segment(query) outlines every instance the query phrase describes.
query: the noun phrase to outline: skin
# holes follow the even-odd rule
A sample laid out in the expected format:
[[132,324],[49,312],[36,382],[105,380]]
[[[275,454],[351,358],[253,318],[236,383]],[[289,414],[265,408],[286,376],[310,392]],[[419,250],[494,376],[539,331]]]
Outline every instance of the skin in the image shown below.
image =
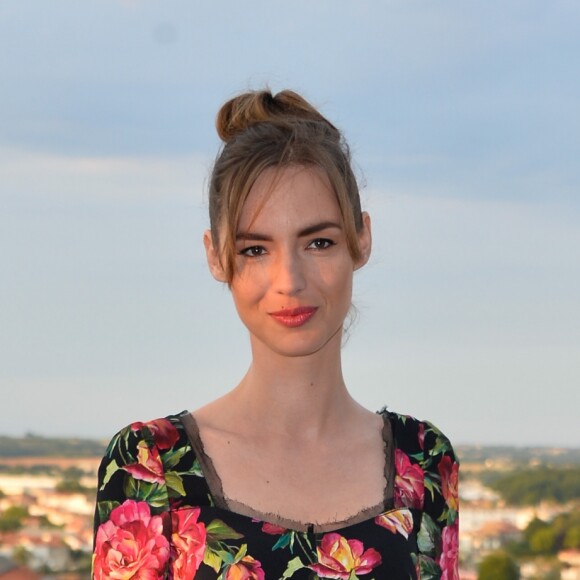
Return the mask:
[[[382,501],[384,489],[384,448],[381,435],[382,419],[353,401],[344,382],[341,365],[341,341],[343,324],[351,303],[353,272],[367,263],[371,249],[370,217],[364,213],[364,226],[358,235],[362,258],[355,264],[348,251],[337,201],[326,176],[320,169],[292,166],[277,170],[267,170],[258,178],[243,208],[237,233],[236,268],[231,291],[239,316],[249,330],[253,358],[249,370],[237,387],[221,398],[194,412],[204,444],[222,481],[225,495],[262,513],[273,513],[297,522],[322,524],[347,518]],[[304,306],[316,308],[314,315],[304,324],[293,328],[279,322],[272,313]],[[214,248],[209,230],[204,237],[210,271],[217,280],[225,281],[220,248]]]

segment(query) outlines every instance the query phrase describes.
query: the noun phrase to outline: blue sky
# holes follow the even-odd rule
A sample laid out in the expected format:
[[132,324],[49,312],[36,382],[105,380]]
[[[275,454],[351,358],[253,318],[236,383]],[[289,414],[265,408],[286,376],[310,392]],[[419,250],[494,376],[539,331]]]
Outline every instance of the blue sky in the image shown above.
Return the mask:
[[580,5],[575,2],[330,2],[219,2],[87,0],[81,3],[32,0],[0,4],[0,301],[0,386],[0,432],[107,437],[128,422],[195,408],[237,384],[250,360],[245,331],[237,320],[228,292],[208,276],[200,240],[206,224],[205,182],[219,143],[212,124],[220,103],[247,87],[293,88],[303,93],[344,130],[354,152],[364,203],[373,218],[375,245],[372,262],[356,275],[355,302],[361,315],[344,350],[345,376],[354,395],[371,409],[383,406],[434,421],[457,443],[580,445],[580,163],[580,77],[574,69],[580,58]]

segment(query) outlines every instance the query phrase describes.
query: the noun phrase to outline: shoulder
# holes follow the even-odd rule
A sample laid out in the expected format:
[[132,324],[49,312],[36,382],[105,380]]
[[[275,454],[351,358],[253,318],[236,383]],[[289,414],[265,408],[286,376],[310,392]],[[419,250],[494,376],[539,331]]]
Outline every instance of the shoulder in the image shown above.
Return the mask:
[[181,495],[183,486],[181,472],[195,472],[196,457],[192,448],[181,418],[182,413],[144,422],[133,422],[122,429],[111,439],[99,469],[98,502],[117,500],[121,497],[125,498],[153,500],[152,505],[155,509],[165,508],[174,495]]
[[[171,523],[170,505],[173,500],[183,495],[183,480],[179,470],[188,453],[187,438],[177,414],[165,418],[144,422],[134,422],[122,429],[114,436],[109,444],[99,470],[94,530],[93,578],[100,579],[119,577],[132,566],[142,567],[149,577],[166,578],[169,559]],[[131,565],[124,563],[138,557]]]
[[187,436],[181,418],[186,412],[176,414],[144,422],[138,421],[132,423],[123,429],[120,433],[130,434],[136,439],[144,441],[151,448],[155,448],[161,452],[173,448],[179,444],[183,444],[187,442]]
[[424,420],[420,420],[412,416],[393,412],[383,408],[379,413],[387,418],[391,426],[394,446],[401,451],[418,458],[422,456],[423,460],[440,455],[445,455],[457,461],[452,445],[449,439],[439,428],[429,421]]
[[423,421],[407,415],[402,415],[383,409],[380,413],[390,421],[393,439],[393,455],[395,478],[394,500],[398,506],[423,509],[434,514],[441,521],[455,521],[458,509],[458,496],[459,464],[452,446],[446,435],[429,421]]
[[441,430],[428,421],[422,421],[410,416],[398,414],[382,409],[381,414],[389,420],[393,434],[394,460],[394,497],[395,507],[417,509],[421,511],[421,521],[418,535],[420,539],[417,565],[420,576],[433,574],[433,570],[439,571],[443,578],[458,578],[459,513],[458,485],[459,481],[459,464],[450,441]]
[[160,459],[169,454],[170,455],[177,450],[188,446],[188,438],[181,419],[182,413],[143,422],[137,421],[129,424],[114,435],[108,445],[103,461],[105,465],[109,459],[126,466],[135,463],[145,463],[146,459],[152,457]]

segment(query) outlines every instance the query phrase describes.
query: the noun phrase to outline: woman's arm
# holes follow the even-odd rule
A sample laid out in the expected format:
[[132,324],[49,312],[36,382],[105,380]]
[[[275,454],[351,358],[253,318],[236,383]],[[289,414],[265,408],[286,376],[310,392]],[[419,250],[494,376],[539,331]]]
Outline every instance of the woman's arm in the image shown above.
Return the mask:
[[431,572],[440,572],[442,580],[459,580],[458,565],[459,530],[458,503],[458,487],[459,465],[449,440],[435,427],[429,423],[420,423],[419,434],[423,455],[421,464],[424,474],[424,485],[425,489],[423,514],[418,539],[419,552],[417,566],[421,576],[430,577]]
[[97,498],[94,529],[93,578],[99,580],[123,576],[127,573],[141,577],[163,579],[167,577],[170,553],[169,542],[171,531],[168,496],[164,470],[155,436],[153,424],[134,423],[121,431],[111,441],[99,469]]
[[394,490],[394,507],[411,509],[416,516],[420,518],[417,540],[417,552],[412,555],[417,572],[417,578],[440,578],[444,580],[458,580],[458,475],[459,465],[450,442],[445,435],[430,423],[421,421],[409,416],[390,413],[396,445],[394,452],[395,473]]

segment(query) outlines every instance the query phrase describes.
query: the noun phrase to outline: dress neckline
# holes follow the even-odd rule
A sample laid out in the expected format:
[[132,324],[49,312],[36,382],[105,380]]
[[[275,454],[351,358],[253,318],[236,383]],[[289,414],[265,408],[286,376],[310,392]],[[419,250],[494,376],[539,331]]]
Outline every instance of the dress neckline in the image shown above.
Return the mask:
[[364,507],[348,518],[320,524],[306,523],[286,518],[275,513],[259,511],[240,501],[228,497],[224,494],[222,481],[216,470],[212,459],[205,451],[198,424],[191,412],[184,411],[178,415],[201,467],[202,474],[207,484],[214,506],[229,512],[293,531],[304,532],[325,533],[340,530],[352,525],[358,524],[371,519],[393,508],[394,504],[394,453],[395,445],[392,424],[387,411],[384,409],[378,412],[383,418],[382,436],[384,452],[384,473],[385,483],[382,501],[375,505]]

